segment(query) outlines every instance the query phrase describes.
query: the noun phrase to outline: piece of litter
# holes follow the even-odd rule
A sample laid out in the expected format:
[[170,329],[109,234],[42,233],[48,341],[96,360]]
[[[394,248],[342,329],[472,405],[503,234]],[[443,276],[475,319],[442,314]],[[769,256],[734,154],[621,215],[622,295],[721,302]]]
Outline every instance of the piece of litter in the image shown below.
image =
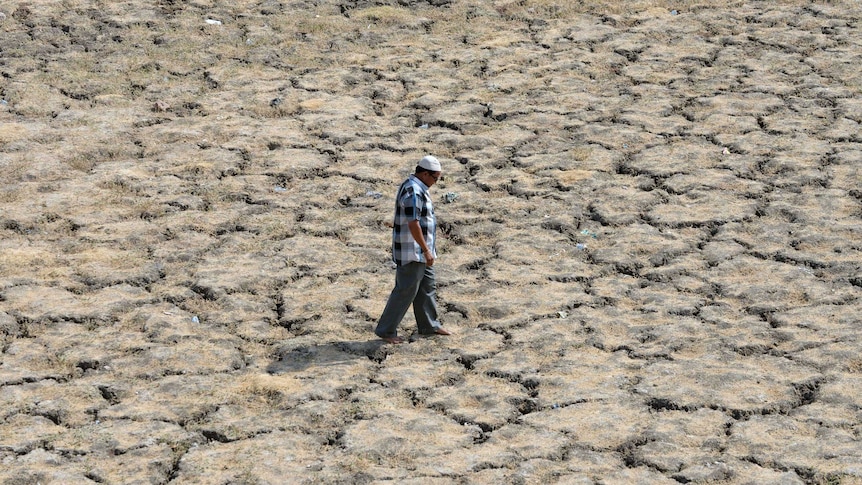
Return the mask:
[[429,127],[429,126],[427,123],[422,125],[418,128],[424,129],[428,129]]
[[568,317],[568,312],[564,311],[558,311],[557,314],[559,318],[564,319]]
[[222,22],[218,20],[208,18],[208,19],[205,20],[206,23],[210,25],[222,25]]
[[576,249],[583,251],[587,249],[587,248],[586,244],[581,243],[577,243],[579,244],[576,244]]
[[679,12],[676,10],[671,10],[671,15],[678,15]]
[[286,188],[278,186],[277,186],[272,189],[276,192],[286,192],[287,190]]
[[722,149],[722,154],[727,155],[731,154],[730,153],[729,149],[726,147]]
[[366,192],[366,196],[371,197],[377,199],[381,198],[383,195],[382,193],[370,190]]
[[451,203],[455,201],[459,196],[457,193],[451,192],[447,192],[444,196],[444,201],[447,203]]
[[200,323],[199,317],[197,316],[193,316],[192,318],[192,322],[196,324]]
[[173,315],[173,313],[172,312],[164,311],[163,313],[166,315]]
[[581,234],[595,238],[597,238],[597,234],[596,233],[586,229],[585,229],[581,231]]

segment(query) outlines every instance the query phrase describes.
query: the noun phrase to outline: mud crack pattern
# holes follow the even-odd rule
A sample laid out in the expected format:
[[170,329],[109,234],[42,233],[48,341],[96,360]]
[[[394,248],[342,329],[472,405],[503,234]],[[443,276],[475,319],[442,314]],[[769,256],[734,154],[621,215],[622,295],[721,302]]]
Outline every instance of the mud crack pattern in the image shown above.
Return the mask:
[[[389,2],[131,2],[101,5],[36,0],[0,15],[0,482],[7,484],[66,483],[711,483],[862,484],[860,315],[862,311],[862,129],[862,11],[856,2],[759,2],[687,9],[659,2],[640,12],[602,3],[429,1]],[[433,189],[440,221],[439,297],[442,320],[456,335],[385,346],[370,333],[394,280],[388,261],[391,195],[425,152],[444,160],[445,179]],[[416,328],[410,316],[401,325],[405,336]]]

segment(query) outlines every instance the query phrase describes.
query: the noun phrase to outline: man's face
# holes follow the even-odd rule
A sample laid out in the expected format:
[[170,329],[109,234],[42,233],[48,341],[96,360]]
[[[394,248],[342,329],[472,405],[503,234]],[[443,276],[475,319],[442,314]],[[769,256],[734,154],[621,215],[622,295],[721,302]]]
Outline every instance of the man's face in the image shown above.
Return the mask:
[[439,180],[442,178],[442,172],[439,171],[435,172],[423,172],[420,174],[420,178],[426,186],[430,188],[432,186]]

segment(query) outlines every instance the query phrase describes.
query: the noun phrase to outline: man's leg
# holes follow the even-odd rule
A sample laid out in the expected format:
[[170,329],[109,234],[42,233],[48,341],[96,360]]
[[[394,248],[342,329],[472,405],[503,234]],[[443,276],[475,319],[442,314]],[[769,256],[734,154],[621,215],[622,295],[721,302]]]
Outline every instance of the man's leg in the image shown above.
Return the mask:
[[414,262],[399,266],[396,270],[395,286],[392,291],[374,333],[384,339],[397,337],[397,328],[417,294],[424,275],[425,263]]
[[438,316],[436,304],[436,279],[433,267],[425,267],[424,273],[413,301],[413,309],[419,333],[425,335],[434,334],[441,326],[438,320]]

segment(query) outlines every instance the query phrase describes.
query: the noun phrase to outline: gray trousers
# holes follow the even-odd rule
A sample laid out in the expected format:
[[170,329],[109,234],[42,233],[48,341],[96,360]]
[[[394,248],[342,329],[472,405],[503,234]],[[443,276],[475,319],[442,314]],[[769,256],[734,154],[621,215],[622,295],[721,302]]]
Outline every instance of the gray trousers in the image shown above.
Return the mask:
[[436,282],[433,267],[429,267],[423,262],[412,262],[397,267],[396,271],[395,286],[391,293],[374,333],[381,338],[389,338],[397,336],[397,328],[412,303],[419,334],[432,334],[440,327],[435,300],[436,296]]

